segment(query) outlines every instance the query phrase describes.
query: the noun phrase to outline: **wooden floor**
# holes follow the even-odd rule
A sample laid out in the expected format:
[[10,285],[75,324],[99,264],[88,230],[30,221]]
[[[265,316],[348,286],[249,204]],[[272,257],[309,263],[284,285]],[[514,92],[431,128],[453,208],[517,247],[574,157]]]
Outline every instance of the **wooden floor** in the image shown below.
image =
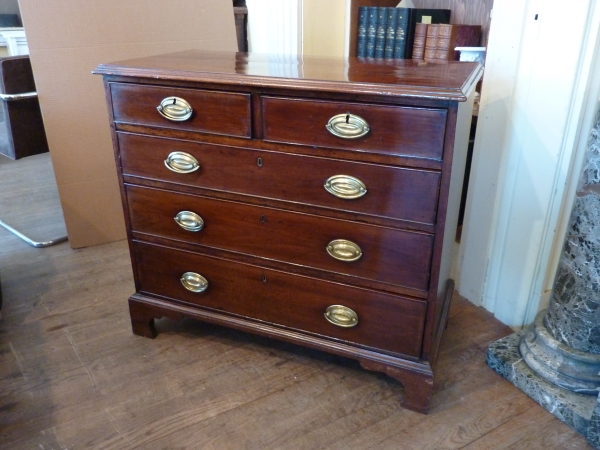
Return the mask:
[[[436,388],[430,413],[427,417],[401,408],[402,386],[386,376],[362,370],[355,362],[194,321],[158,321],[159,335],[155,341],[131,335],[126,298],[134,291],[126,242],[121,242],[74,251],[65,243],[44,249],[33,249],[0,227],[0,273],[4,298],[0,331],[0,449],[184,449],[503,449],[590,449],[582,438],[485,365],[486,345],[511,332],[488,313],[457,296],[453,302],[449,324],[437,366]],[[43,210],[59,204],[47,198],[50,188],[40,188],[38,205],[30,188],[19,189],[7,174],[17,166],[1,163],[0,186],[3,198],[12,190],[23,197],[6,201],[20,211],[8,211],[2,198],[0,216],[23,218],[32,207],[49,219],[33,221],[44,229],[35,231],[42,240],[65,231],[59,213]],[[29,179],[33,185],[44,185],[39,168]],[[26,220],[24,226],[34,226]]]

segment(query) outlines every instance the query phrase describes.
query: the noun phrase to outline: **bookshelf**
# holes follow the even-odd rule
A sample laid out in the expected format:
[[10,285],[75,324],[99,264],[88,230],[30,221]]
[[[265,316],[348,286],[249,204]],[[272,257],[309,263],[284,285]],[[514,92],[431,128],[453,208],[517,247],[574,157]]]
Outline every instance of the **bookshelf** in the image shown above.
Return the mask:
[[482,29],[482,46],[486,46],[487,38],[490,22],[490,15],[493,5],[494,0],[412,0],[416,8],[430,8],[449,9],[452,11],[450,21],[451,24],[477,25],[481,25]]
[[[415,8],[426,8],[449,9],[452,11],[450,19],[450,24],[482,25],[482,46],[485,46],[489,29],[490,21],[490,15],[493,5],[493,0],[412,0]],[[374,6],[395,7],[401,0],[351,0],[351,8],[349,46],[349,56],[356,56],[357,36],[358,9],[362,6]]]

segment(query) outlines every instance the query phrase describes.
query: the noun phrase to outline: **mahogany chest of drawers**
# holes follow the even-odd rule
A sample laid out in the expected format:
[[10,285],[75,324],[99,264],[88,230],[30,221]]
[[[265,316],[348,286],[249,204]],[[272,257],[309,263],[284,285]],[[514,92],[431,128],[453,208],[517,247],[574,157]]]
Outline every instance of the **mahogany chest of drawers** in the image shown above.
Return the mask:
[[94,73],[103,74],[136,287],[129,301],[133,333],[154,338],[153,319],[189,317],[300,344],[358,360],[367,369],[385,372],[404,384],[403,406],[426,413],[433,388],[433,368],[454,286],[449,277],[474,89],[482,70],[476,63],[423,64],[409,60],[373,61],[190,51],[99,66]]

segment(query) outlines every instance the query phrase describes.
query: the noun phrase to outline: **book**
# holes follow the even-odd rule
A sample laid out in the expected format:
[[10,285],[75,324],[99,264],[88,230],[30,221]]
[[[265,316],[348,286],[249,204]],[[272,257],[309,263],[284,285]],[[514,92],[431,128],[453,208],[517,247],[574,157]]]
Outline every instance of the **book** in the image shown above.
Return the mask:
[[394,57],[394,50],[396,42],[396,31],[398,22],[399,8],[391,7],[387,9],[387,27],[385,40],[384,53],[384,57],[389,59]]
[[377,7],[367,7],[367,19],[366,42],[366,57],[374,57],[375,53],[376,30],[377,26]]
[[427,27],[423,57],[424,60],[428,61],[432,61],[436,60],[437,52],[437,47],[439,30],[440,24],[428,24]]
[[406,58],[412,58],[412,53],[414,42],[414,36],[415,28],[417,23],[436,24],[449,24],[450,22],[451,10],[447,9],[410,8],[410,11],[406,42]]
[[384,56],[385,43],[387,28],[387,11],[388,7],[377,7],[377,19],[376,32],[375,49],[374,56],[377,58],[383,58]]
[[368,13],[367,11],[368,7],[359,7],[358,23],[357,34],[357,57],[365,57],[366,55],[367,26],[367,17]]
[[397,25],[395,35],[394,52],[393,57],[398,59],[402,59],[406,58],[406,38],[408,33],[408,29],[409,21],[411,13],[410,14],[411,8],[395,8],[398,12]]
[[435,57],[436,60],[459,60],[460,56],[460,52],[453,50],[457,47],[477,47],[480,43],[482,28],[478,25],[447,25],[443,24],[439,26],[439,31],[437,39]]
[[424,55],[426,39],[428,24],[421,23],[417,23],[415,26],[413,45],[412,55],[411,59],[423,59]]

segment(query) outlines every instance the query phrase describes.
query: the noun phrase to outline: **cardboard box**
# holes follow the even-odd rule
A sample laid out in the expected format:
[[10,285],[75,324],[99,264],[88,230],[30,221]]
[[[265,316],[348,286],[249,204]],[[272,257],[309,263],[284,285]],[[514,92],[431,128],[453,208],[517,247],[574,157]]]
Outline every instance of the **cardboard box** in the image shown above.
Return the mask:
[[99,64],[139,57],[190,49],[237,50],[232,2],[220,0],[56,0],[49,2],[34,0],[20,0],[21,15],[27,36],[35,80],[70,243],[75,248],[100,244],[126,238],[102,78],[91,73]]

